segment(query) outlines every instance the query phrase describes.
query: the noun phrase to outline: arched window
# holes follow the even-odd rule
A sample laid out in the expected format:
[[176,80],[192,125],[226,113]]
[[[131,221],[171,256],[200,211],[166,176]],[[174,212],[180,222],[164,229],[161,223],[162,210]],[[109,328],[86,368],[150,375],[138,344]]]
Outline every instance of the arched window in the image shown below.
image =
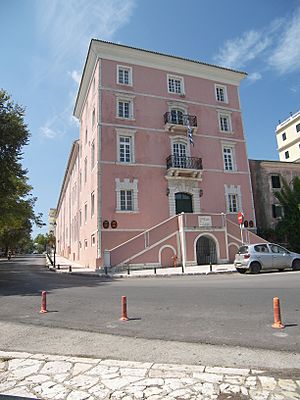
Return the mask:
[[186,143],[180,142],[173,142],[173,149],[174,163],[174,167],[185,168],[187,163],[186,156],[187,158],[187,147]]

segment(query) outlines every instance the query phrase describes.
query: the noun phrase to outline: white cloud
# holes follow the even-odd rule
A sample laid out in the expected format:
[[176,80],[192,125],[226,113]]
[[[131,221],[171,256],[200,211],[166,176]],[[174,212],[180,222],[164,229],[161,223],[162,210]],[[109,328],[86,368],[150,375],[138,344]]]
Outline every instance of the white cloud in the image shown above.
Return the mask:
[[221,65],[230,68],[240,68],[245,66],[249,61],[254,59],[260,55],[271,43],[271,38],[264,34],[263,31],[258,31],[253,30],[246,32],[239,38],[234,39],[226,41],[219,53],[215,58],[216,62]]
[[252,73],[247,76],[247,80],[251,83],[253,83],[261,79],[262,79],[262,77],[261,73],[257,72],[253,72],[255,73]]
[[81,75],[78,71],[74,70],[71,72],[68,71],[68,73],[75,82],[79,85],[81,79]]
[[44,0],[37,2],[37,19],[40,33],[42,37],[48,44],[57,63],[65,62],[74,57],[83,57],[87,50],[91,38],[97,38],[105,40],[112,40],[113,36],[118,29],[128,23],[134,8],[135,0],[88,0],[70,0],[66,1],[56,0]]
[[293,72],[300,69],[300,8],[294,13],[294,14],[291,20],[286,20],[285,30],[282,31],[280,36],[279,43],[270,56],[268,60],[270,66],[274,68],[280,73],[286,73]]
[[46,123],[46,125],[40,128],[40,129],[42,136],[48,139],[53,139],[57,137],[58,133],[58,132],[54,130],[49,126]]

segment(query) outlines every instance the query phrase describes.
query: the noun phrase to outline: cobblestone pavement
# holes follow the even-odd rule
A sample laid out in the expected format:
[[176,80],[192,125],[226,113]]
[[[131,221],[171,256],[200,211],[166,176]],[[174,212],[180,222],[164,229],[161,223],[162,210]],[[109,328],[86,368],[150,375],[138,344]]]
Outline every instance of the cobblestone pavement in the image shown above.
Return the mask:
[[195,400],[243,400],[247,399],[260,400],[271,400],[300,399],[300,370],[296,371],[272,372],[260,370],[214,367],[195,365],[180,365],[95,359],[91,358],[60,356],[0,351],[0,393],[12,396],[20,396],[41,399],[94,400],[98,399],[125,400],[157,400],[161,399],[170,400],[178,399]]

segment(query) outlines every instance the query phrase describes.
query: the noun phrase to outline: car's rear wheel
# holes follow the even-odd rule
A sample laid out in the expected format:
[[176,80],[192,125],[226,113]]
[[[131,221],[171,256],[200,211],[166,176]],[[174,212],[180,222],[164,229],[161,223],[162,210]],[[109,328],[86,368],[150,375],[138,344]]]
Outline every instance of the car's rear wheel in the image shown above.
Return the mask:
[[251,262],[250,268],[250,272],[253,274],[257,274],[259,273],[261,269],[261,265],[257,262],[253,262],[252,264]]
[[294,270],[300,270],[300,260],[298,259],[297,259],[293,261],[292,268]]
[[246,269],[244,268],[238,268],[237,271],[241,274],[245,274],[246,273]]

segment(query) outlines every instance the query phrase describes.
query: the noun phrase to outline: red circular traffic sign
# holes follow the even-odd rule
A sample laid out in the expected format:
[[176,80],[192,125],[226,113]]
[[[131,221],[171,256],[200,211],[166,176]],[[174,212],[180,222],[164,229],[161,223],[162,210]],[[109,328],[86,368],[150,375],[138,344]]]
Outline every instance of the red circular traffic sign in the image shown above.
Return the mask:
[[244,214],[241,212],[239,212],[237,217],[239,225],[240,224],[242,224],[244,220]]

